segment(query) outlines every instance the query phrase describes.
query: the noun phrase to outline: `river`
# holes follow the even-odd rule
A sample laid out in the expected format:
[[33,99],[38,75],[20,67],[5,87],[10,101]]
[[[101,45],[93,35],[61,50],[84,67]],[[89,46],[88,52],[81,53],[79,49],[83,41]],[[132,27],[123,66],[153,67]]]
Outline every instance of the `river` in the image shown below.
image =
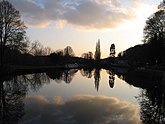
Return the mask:
[[8,123],[13,124],[80,124],[141,124],[139,123],[149,124],[164,123],[165,119],[164,111],[165,111],[164,95],[164,91],[161,86],[155,85],[148,85],[143,87],[135,85],[137,80],[130,83],[129,75],[116,74],[110,70],[99,69],[89,70],[81,70],[74,69],[70,70],[53,70],[48,72],[42,73],[22,75],[12,77],[6,81],[1,81],[0,91],[1,99],[1,115],[0,122],[6,124]]

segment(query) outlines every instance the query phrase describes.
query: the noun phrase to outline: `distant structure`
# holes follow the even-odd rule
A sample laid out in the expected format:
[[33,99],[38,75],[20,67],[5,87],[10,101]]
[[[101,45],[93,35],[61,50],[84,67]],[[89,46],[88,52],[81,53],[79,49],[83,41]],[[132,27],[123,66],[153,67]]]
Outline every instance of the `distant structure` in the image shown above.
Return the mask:
[[164,0],[161,2],[160,3],[158,6],[158,10],[165,10],[165,0]]

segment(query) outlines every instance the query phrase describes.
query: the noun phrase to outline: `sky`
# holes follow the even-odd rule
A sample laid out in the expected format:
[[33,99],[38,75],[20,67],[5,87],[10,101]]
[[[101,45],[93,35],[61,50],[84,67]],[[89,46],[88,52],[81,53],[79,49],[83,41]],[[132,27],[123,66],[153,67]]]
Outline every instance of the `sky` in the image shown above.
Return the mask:
[[114,43],[116,47],[116,53],[126,50],[128,48],[138,44],[142,44],[143,34],[143,27],[144,29],[146,19],[155,12],[157,11],[157,7],[160,3],[161,0],[7,0],[12,3],[16,9],[20,12],[22,20],[23,20],[28,28],[27,31],[27,35],[31,41],[39,41],[45,46],[51,47],[55,51],[61,49],[63,49],[67,46],[71,46],[77,56],[80,56],[84,53],[90,51],[95,52],[96,42],[100,39],[102,58],[109,57],[110,46]]

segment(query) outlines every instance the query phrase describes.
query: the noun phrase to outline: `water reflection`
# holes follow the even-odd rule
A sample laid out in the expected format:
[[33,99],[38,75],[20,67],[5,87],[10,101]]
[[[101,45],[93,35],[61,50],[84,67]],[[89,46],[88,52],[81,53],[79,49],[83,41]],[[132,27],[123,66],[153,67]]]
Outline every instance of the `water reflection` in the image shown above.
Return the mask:
[[66,83],[71,83],[72,80],[76,72],[78,72],[78,69],[72,69],[68,70],[55,70],[47,72],[46,73],[49,77],[50,78],[54,80],[57,80],[55,81],[60,83],[62,80]]
[[[115,80],[115,73],[119,78],[124,80],[128,83],[137,87],[141,88],[140,94],[136,97],[140,106],[140,116],[138,113],[138,106],[126,101],[122,101],[115,97],[102,96],[86,95],[81,95],[73,97],[69,100],[65,101],[60,96],[56,96],[53,98],[49,98],[42,96],[26,96],[29,91],[34,91],[36,92],[46,84],[50,84],[50,79],[53,79],[59,82],[63,81],[70,84],[78,70],[76,69],[71,70],[55,70],[44,73],[33,74],[27,75],[15,76],[9,79],[0,79],[0,123],[4,124],[13,123],[11,124],[24,123],[40,123],[38,124],[47,123],[70,124],[82,124],[86,123],[88,124],[115,123],[127,123],[131,124],[140,123],[140,119],[143,124],[161,124],[165,123],[165,87],[164,83],[165,75],[164,73],[152,73],[152,76],[144,76],[143,74],[130,71],[126,72],[121,70],[107,70],[107,79],[109,76],[109,84],[110,88],[114,88]],[[101,70],[99,69],[89,70],[85,69],[80,71],[83,76],[89,78],[94,78],[94,84],[97,91],[99,91],[99,87],[101,78]]]
[[93,69],[90,69],[84,68],[80,70],[80,72],[83,77],[92,78],[93,74]]
[[107,70],[107,72],[109,75],[109,84],[110,88],[113,88],[114,86],[115,81],[114,83],[115,80],[115,75],[114,71]]
[[9,81],[5,81],[2,79],[0,79],[0,123],[5,124],[17,124],[20,119],[22,118],[25,113],[24,112],[24,105],[23,100],[25,99],[27,91],[31,89],[36,91],[37,90],[44,84],[49,82],[49,78],[43,73],[41,74],[37,74],[27,75],[17,76],[7,79],[9,78],[5,79]]
[[94,72],[94,77],[95,81],[94,84],[95,82],[95,87],[97,90],[98,92],[99,88],[100,78],[101,78],[100,73],[101,70],[99,69],[95,69]]
[[27,106],[26,109],[27,113],[22,120],[22,123],[28,122],[29,123],[34,124],[32,123],[39,124],[46,124],[44,123],[53,124],[101,124],[118,123],[135,124],[139,122],[140,120],[138,113],[138,106],[128,102],[122,101],[116,98],[112,97],[102,96],[84,95],[81,95],[73,97],[71,99],[67,101],[62,101],[64,100],[60,97],[56,97],[51,100],[45,97],[41,96],[26,97],[26,102]]
[[[101,78],[100,71],[101,73],[101,69],[97,68],[95,69],[81,69],[81,71],[80,71],[82,76],[89,78],[93,78],[91,77],[94,76],[94,81],[95,87],[97,91],[99,90],[99,86]],[[110,70],[107,70],[107,72],[109,75],[109,84],[110,88],[113,88],[114,87],[115,75],[114,71]]]
[[152,89],[143,90],[139,96],[137,97],[139,101],[139,103],[141,107],[141,119],[143,123],[144,124],[164,124],[165,122],[165,93],[163,90],[162,92],[162,88],[156,90]]
[[24,107],[23,100],[25,97],[27,89],[27,85],[19,78],[14,78],[9,82],[5,82],[1,81],[0,84],[0,123],[3,124],[17,123],[19,120],[24,114]]
[[141,71],[143,72],[135,71],[131,71],[127,73],[120,74],[119,77],[124,77],[124,80],[128,83],[137,87],[144,88],[140,91],[142,92],[136,97],[138,100],[139,104],[141,108],[140,112],[141,116],[141,120],[143,124],[164,124],[165,122],[165,84],[164,86],[165,73],[163,72],[148,72],[148,73]]
[[147,123],[154,124],[164,124],[165,122],[165,87],[160,84],[162,83],[156,81],[161,79],[156,79],[158,80],[153,80],[153,82],[151,82],[153,86],[154,87],[148,86],[150,87],[146,87],[146,89],[142,90],[141,94],[137,97],[139,101],[140,107],[141,105],[141,119],[144,124],[149,124]]

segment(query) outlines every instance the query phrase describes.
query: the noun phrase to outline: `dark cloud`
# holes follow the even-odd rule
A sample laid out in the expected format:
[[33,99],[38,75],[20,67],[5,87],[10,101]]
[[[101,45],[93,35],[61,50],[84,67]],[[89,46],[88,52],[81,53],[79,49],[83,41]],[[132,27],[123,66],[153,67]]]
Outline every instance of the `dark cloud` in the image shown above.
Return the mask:
[[114,124],[118,123],[119,124],[132,124],[139,123],[140,119],[139,118],[138,111],[138,107],[135,105],[128,102],[121,101],[116,98],[112,97],[99,96],[81,95],[82,96],[77,96],[72,98],[71,100],[64,102],[61,97],[57,97],[56,96],[54,100],[49,100],[44,97],[40,96],[35,96],[26,98],[25,103],[26,101],[26,114],[22,120],[21,119],[21,123],[26,124],[34,124],[32,123],[39,124],[51,123],[64,124]]
[[122,1],[122,0],[72,0],[65,1],[67,0],[42,0],[42,2],[37,2],[40,0],[20,0],[22,1],[14,0],[9,0],[21,13],[22,14],[24,19],[27,24],[35,26],[46,26],[52,22],[56,22],[57,24],[63,22],[67,23],[79,28],[88,29],[96,29],[113,28],[124,22],[132,19],[135,18],[135,10],[138,6],[140,2],[138,1],[140,0],[128,0],[126,5]]

